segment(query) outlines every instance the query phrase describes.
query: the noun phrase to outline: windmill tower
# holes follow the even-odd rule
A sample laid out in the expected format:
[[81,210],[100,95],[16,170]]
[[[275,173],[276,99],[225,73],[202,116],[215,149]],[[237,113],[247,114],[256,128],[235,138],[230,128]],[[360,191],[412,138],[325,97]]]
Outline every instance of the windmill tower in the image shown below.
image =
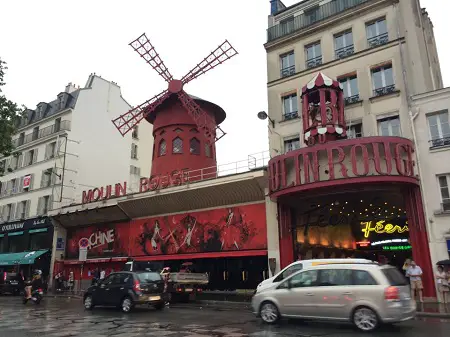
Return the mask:
[[216,104],[187,94],[183,89],[186,84],[237,54],[236,50],[226,41],[198,64],[179,80],[175,80],[144,33],[130,44],[135,51],[168,83],[168,88],[150,99],[115,119],[113,123],[123,136],[132,129],[144,118],[153,125],[154,148],[151,174],[152,176],[169,174],[176,170],[194,170],[216,166],[215,142],[226,134],[218,125],[223,122],[226,116],[225,111]]

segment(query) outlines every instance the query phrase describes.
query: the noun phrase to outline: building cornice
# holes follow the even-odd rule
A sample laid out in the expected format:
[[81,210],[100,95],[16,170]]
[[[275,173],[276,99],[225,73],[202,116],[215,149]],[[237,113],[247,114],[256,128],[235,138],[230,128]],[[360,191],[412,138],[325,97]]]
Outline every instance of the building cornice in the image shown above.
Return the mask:
[[438,99],[441,99],[450,98],[450,87],[445,87],[447,88],[443,88],[423,93],[415,95],[414,94],[411,98],[413,102],[413,103],[418,104],[424,103]]

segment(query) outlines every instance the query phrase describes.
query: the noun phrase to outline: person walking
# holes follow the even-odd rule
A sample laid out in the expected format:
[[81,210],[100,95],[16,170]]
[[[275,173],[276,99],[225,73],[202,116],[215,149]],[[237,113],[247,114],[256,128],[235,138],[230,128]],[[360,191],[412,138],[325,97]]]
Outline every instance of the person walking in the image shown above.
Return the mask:
[[407,268],[406,272],[406,276],[409,277],[411,286],[411,295],[413,300],[415,300],[416,290],[418,293],[420,302],[423,302],[423,289],[422,278],[421,278],[423,273],[421,268],[414,262],[416,261],[411,261],[410,266]]
[[448,303],[448,299],[447,299],[449,291],[450,291],[448,279],[449,279],[449,276],[447,272],[445,272],[444,267],[440,265],[437,267],[436,278],[437,286],[440,297],[443,303]]

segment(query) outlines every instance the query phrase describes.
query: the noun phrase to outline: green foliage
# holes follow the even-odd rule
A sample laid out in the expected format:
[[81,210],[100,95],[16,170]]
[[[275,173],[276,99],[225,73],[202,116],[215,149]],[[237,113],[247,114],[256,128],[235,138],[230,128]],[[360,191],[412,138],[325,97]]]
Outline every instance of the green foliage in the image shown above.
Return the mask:
[[[14,147],[12,142],[12,138],[13,134],[17,131],[17,127],[23,114],[23,110],[17,106],[17,104],[7,99],[2,92],[2,88],[5,84],[4,80],[5,72],[8,69],[5,62],[0,58],[0,157],[12,155],[10,154],[14,152]],[[4,173],[5,168],[0,166],[0,175]]]

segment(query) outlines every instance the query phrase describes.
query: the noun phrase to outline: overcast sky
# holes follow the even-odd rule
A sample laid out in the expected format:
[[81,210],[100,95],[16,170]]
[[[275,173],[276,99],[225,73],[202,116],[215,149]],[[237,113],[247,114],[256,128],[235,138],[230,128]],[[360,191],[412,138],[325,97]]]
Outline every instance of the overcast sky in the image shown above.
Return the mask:
[[[266,55],[263,45],[266,39],[267,17],[270,10],[269,0],[163,0],[129,1],[80,0],[68,2],[52,0],[2,0],[0,27],[0,55],[9,65],[4,92],[9,99],[33,109],[41,101],[52,101],[69,81],[84,87],[90,73],[94,72],[106,79],[117,82],[121,87],[123,96],[131,105],[137,105],[165,89],[168,84],[127,45],[145,31],[174,77],[180,78],[227,38],[240,54],[223,64],[185,86],[187,92],[218,104],[227,112],[227,118],[221,126],[228,134],[217,143],[218,163],[224,163],[247,159],[247,155],[268,149],[267,130],[267,121],[259,121],[255,115],[258,111],[267,109],[266,77]],[[450,50],[445,43],[448,30],[448,0],[421,0],[422,7],[426,7],[433,21],[445,86],[449,86],[450,78]],[[286,6],[294,4],[297,0],[284,0]]]

